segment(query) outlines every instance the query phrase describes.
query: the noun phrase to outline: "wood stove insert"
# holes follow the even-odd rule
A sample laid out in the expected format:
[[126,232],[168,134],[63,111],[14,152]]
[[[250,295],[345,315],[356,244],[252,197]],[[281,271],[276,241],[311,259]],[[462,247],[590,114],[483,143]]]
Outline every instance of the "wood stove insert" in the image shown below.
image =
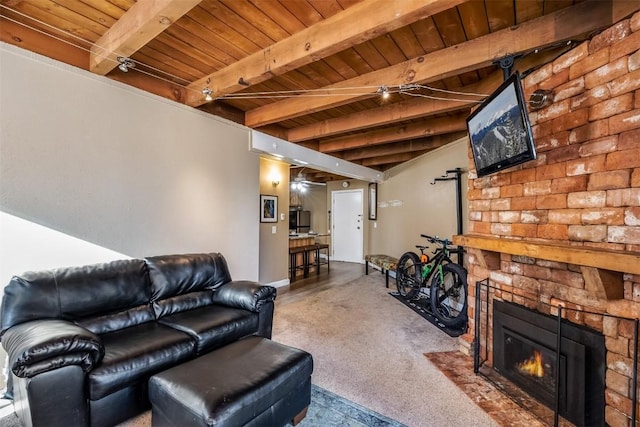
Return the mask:
[[546,405],[553,409],[555,405],[555,386],[559,385],[559,415],[579,426],[604,425],[605,357],[605,347],[604,336],[598,332],[563,319],[561,323],[560,353],[557,352],[557,319],[512,303],[493,300],[493,366],[495,370]]

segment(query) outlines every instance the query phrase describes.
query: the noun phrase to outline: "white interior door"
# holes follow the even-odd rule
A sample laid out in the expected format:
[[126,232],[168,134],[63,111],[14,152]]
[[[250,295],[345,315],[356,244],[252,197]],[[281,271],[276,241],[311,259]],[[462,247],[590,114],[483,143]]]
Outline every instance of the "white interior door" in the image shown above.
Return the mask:
[[363,240],[364,236],[363,227],[363,189],[356,189],[354,190],[332,191],[332,235],[333,255],[332,259],[336,261],[354,262],[363,263]]

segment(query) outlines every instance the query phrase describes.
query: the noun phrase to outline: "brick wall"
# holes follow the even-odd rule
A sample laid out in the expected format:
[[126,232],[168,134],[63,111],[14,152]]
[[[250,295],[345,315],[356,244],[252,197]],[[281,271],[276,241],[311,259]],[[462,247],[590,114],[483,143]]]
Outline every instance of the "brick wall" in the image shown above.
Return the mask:
[[[533,72],[524,79],[525,99],[536,89],[554,90],[554,102],[546,108],[529,112],[538,158],[521,166],[490,176],[477,178],[473,169],[469,174],[469,233],[532,241],[536,240],[567,243],[573,245],[638,252],[640,262],[640,13],[636,13],[632,18],[622,21]],[[600,300],[587,289],[579,266],[505,254],[500,254],[500,269],[492,270],[482,265],[479,250],[469,249],[470,315],[474,313],[474,282],[489,278],[492,284],[510,292],[503,297],[517,303],[530,306],[543,306],[529,300],[599,313],[634,318],[640,318],[640,276],[624,274],[624,300]],[[606,422],[613,426],[626,426],[630,415],[632,358],[634,354],[629,323],[604,316],[567,312],[572,321],[592,327],[605,335],[607,349],[606,400]],[[463,344],[473,341],[473,323],[469,333],[463,337]]]

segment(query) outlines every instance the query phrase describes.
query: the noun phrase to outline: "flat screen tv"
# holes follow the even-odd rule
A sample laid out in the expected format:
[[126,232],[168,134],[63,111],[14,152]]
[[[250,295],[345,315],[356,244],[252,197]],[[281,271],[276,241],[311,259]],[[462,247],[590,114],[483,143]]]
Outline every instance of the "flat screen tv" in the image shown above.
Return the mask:
[[495,173],[536,158],[536,153],[522,88],[520,75],[516,71],[467,118],[467,124],[472,151],[478,177]]

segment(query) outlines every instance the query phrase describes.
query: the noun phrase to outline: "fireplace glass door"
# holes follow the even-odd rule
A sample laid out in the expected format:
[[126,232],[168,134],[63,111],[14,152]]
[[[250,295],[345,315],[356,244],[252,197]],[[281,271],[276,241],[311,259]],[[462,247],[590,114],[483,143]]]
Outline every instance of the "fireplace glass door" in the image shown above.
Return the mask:
[[[556,352],[540,344],[534,342],[516,333],[505,328],[504,335],[505,367],[508,372],[507,376],[514,382],[547,405],[553,407],[555,400],[555,393],[556,379],[558,375],[556,371]],[[560,411],[564,413],[566,405],[566,379],[563,374],[566,373],[566,357],[560,355],[560,376],[559,380],[560,402]]]

